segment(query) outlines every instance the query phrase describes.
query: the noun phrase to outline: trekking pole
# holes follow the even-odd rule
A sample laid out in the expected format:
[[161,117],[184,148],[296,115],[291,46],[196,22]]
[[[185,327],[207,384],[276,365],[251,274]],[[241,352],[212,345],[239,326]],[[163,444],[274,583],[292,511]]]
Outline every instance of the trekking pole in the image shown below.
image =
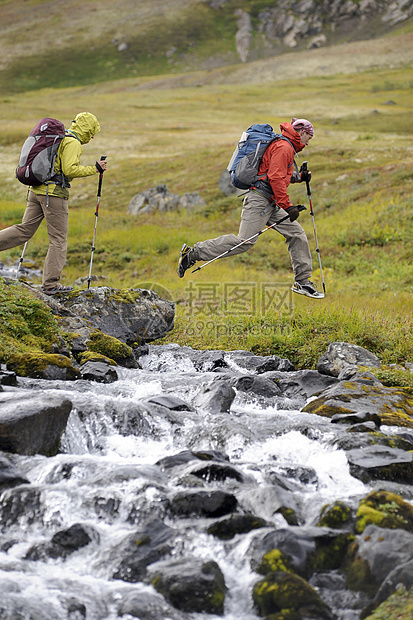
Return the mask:
[[28,242],[25,242],[19,262],[17,267],[15,276],[15,280],[18,280],[18,274],[20,269],[23,262],[24,256]]
[[[88,282],[88,290],[90,287],[93,259],[95,248],[96,231],[97,227],[98,215],[101,193],[102,184],[103,180],[103,174],[104,170],[102,169],[99,175],[99,180],[97,196],[97,204],[95,214],[95,222],[93,238],[92,245],[90,265],[89,271]],[[101,156],[101,160],[106,160],[106,154],[105,156]]]
[[[312,218],[314,234],[315,237],[316,251],[318,255],[319,264],[322,283],[324,294],[326,293],[326,289],[324,280],[323,275],[320,250],[318,244],[317,234],[316,231],[314,214],[312,206],[311,193],[310,186],[310,182],[307,177],[306,181],[307,195],[309,200],[310,210],[310,214]],[[304,161],[301,168],[303,171],[307,172],[307,161]]]
[[[289,214],[280,220],[271,225],[266,227],[253,235],[249,238],[239,243],[233,247],[214,258],[205,263],[201,266],[198,267],[190,273],[194,273],[199,270],[200,270],[214,261],[227,255],[237,248],[257,237],[265,232],[270,229],[280,224],[289,218]],[[301,205],[297,208],[301,211],[306,209],[306,206]]]

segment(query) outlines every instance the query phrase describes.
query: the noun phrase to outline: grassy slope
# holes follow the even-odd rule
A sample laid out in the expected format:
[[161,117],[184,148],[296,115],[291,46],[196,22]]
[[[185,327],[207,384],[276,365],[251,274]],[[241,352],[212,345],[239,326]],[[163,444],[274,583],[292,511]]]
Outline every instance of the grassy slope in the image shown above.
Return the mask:
[[[413,271],[411,242],[412,228],[412,175],[413,149],[411,145],[413,72],[407,65],[411,48],[401,53],[409,33],[364,45],[369,49],[399,49],[397,68],[391,53],[382,55],[382,67],[348,74],[340,73],[344,48],[348,55],[351,45],[278,56],[279,67],[288,67],[291,75],[313,75],[302,79],[276,79],[269,60],[253,63],[255,80],[261,79],[262,84],[241,80],[252,70],[250,64],[231,73],[229,68],[183,75],[125,79],[89,86],[44,90],[2,97],[0,129],[0,227],[18,222],[24,209],[25,189],[13,179],[21,143],[38,118],[49,115],[59,117],[68,125],[75,112],[87,109],[97,114],[103,130],[84,150],[83,161],[88,164],[102,153],[108,154],[109,170],[105,173],[93,273],[106,275],[108,284],[118,287],[152,283],[165,287],[177,302],[177,322],[169,340],[201,347],[242,347],[289,356],[299,365],[312,365],[330,340],[349,340],[376,350],[387,361],[412,360]],[[282,238],[271,232],[264,234],[251,252],[216,263],[180,281],[175,275],[176,262],[181,244],[237,230],[241,203],[238,198],[224,198],[216,184],[226,164],[241,130],[253,122],[270,122],[275,126],[294,115],[311,117],[317,130],[315,138],[299,160],[308,159],[313,174],[312,197],[328,295],[323,302],[288,296],[292,272]],[[68,264],[64,271],[66,283],[88,274],[96,197],[96,178],[75,181],[72,188]],[[129,201],[136,192],[164,181],[172,192],[200,191],[207,205],[196,213],[153,214],[134,219],[126,213]],[[263,287],[276,284],[281,295],[287,295],[284,315],[280,315],[274,302],[264,313],[261,304]],[[26,256],[41,263],[47,247],[47,234],[43,225],[30,243]],[[300,218],[314,250],[314,236],[308,212]],[[294,201],[308,203],[304,186],[291,188]],[[2,253],[2,260],[17,261],[21,247]],[[238,83],[225,84],[225,76],[237,75]],[[321,281],[314,251],[315,280]],[[235,292],[244,295],[244,302],[235,301]],[[321,75],[328,60],[328,75]]]

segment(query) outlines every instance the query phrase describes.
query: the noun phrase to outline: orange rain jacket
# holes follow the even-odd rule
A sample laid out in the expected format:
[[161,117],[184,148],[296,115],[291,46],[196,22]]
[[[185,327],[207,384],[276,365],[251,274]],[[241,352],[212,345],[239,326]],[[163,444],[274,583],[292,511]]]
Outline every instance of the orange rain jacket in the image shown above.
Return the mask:
[[272,200],[276,201],[277,206],[286,209],[292,206],[287,190],[294,170],[294,155],[306,147],[301,142],[300,135],[292,126],[288,121],[280,125],[281,133],[292,143],[293,147],[285,140],[276,140],[269,145],[265,152],[257,176],[266,175],[271,187],[273,194]]

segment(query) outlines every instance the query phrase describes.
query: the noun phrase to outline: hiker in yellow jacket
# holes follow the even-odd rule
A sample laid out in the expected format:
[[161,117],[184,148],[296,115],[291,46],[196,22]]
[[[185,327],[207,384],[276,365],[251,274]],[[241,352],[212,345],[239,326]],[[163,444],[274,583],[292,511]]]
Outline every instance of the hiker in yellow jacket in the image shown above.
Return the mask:
[[29,188],[26,210],[21,223],[7,228],[0,231],[0,251],[9,249],[23,244],[33,237],[44,217],[46,221],[49,245],[43,268],[42,289],[45,294],[50,295],[73,290],[72,286],[62,286],[59,281],[66,259],[69,211],[68,204],[70,181],[75,178],[91,176],[102,170],[106,170],[106,160],[100,160],[93,165],[85,166],[79,164],[82,151],[82,145],[87,144],[100,130],[100,126],[96,116],[88,112],[82,112],[77,115],[59,146],[54,169],[56,173],[60,173],[61,183],[33,186]]

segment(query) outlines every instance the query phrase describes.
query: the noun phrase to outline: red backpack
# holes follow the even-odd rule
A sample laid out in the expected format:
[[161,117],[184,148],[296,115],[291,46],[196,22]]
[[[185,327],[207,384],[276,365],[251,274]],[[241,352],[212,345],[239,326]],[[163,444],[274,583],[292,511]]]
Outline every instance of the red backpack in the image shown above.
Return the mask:
[[62,173],[54,173],[54,167],[59,145],[65,136],[65,129],[63,123],[55,119],[49,118],[42,118],[31,131],[22,148],[18,166],[16,170],[16,178],[25,185],[38,186],[44,183],[56,183],[64,186],[64,178]]

